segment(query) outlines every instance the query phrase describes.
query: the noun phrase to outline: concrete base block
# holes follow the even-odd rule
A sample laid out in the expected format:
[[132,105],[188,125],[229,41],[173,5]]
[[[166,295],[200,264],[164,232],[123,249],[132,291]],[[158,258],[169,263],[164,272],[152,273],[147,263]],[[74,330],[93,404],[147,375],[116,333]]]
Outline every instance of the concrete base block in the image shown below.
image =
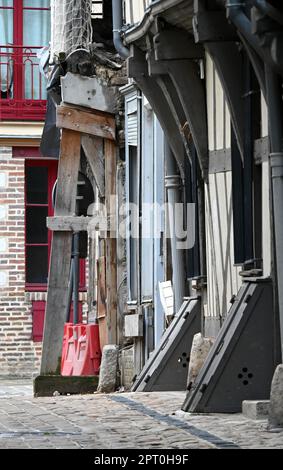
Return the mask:
[[277,367],[273,377],[271,388],[270,406],[269,417],[269,423],[271,427],[283,427],[283,364],[277,365]]
[[242,402],[242,412],[244,416],[250,419],[255,420],[267,419],[269,414],[270,401],[268,400],[247,400]]
[[73,394],[90,394],[94,393],[97,389],[98,383],[98,377],[96,376],[86,377],[88,376],[77,377],[69,376],[71,377],[46,375],[47,376],[37,376],[34,381],[34,397],[46,397]]
[[105,393],[113,393],[116,389],[117,383],[118,361],[119,350],[118,346],[114,345],[106,345],[103,349],[101,366],[100,369],[99,379],[98,392]]

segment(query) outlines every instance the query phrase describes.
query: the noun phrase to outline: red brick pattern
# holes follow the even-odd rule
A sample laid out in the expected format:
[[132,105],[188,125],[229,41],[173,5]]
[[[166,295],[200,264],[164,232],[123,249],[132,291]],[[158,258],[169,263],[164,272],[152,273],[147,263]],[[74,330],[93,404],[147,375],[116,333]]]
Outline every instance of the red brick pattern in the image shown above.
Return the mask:
[[24,226],[24,159],[12,159],[12,149],[0,149],[0,172],[5,174],[5,187],[0,187],[0,207],[6,207],[6,217],[0,220],[0,238],[2,238],[2,246],[6,246],[5,250],[0,252],[0,272],[5,272],[4,283],[0,284],[0,375],[6,375],[29,376],[38,371],[41,348],[41,343],[34,344],[32,340],[32,323],[31,304],[25,291],[25,264],[24,243],[25,239]]
[[[33,341],[33,328],[32,301],[46,301],[46,292],[26,292],[25,287],[25,209],[24,205],[25,183],[25,158],[12,158],[12,148],[0,148],[0,376],[29,376],[36,375],[39,370],[42,343]],[[85,321],[87,316],[87,305],[84,301],[83,309]],[[86,301],[86,293],[80,293],[80,300]]]

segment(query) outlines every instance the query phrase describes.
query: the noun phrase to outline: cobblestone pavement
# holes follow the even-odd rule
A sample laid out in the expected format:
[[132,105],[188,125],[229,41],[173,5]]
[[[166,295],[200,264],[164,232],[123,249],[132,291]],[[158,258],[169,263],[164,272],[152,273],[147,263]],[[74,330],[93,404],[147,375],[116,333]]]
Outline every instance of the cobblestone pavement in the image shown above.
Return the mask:
[[283,448],[283,432],[269,432],[265,421],[254,421],[244,418],[241,414],[231,415],[193,415],[178,412],[184,400],[184,393],[175,392],[165,393],[127,393],[107,395],[96,394],[85,396],[61,396],[49,398],[33,398],[31,382],[0,380],[0,449],[20,449],[24,448],[65,449],[125,449],[129,448],[142,449],[161,449],[244,448]]

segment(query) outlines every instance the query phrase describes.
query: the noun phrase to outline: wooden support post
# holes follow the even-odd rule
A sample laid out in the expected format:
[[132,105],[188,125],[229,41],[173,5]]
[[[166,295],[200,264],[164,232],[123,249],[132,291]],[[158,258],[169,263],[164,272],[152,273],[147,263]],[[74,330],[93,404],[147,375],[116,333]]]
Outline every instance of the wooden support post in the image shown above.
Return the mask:
[[82,146],[89,164],[94,176],[96,184],[98,188],[101,199],[105,197],[105,174],[104,151],[104,143],[102,138],[88,135],[82,135]]
[[[117,344],[117,248],[116,231],[114,232],[108,232],[106,242],[106,288],[107,310],[107,320],[108,340],[108,344]],[[113,215],[113,210],[115,211],[116,207],[111,207],[111,197],[116,196],[116,147],[115,142],[108,140],[105,143],[105,183],[106,205],[108,215],[110,215],[110,220],[112,219],[113,224],[116,228],[116,224],[111,217],[115,217],[115,212]]]
[[[41,374],[43,375],[60,373],[59,365],[61,356],[63,332],[67,300],[71,253],[72,241],[72,232],[54,232],[53,237],[51,255],[46,309],[41,366]],[[57,192],[55,210],[55,216],[70,216],[75,214],[76,197],[78,174],[80,161],[81,139],[80,133],[69,130],[63,129],[58,174]]]

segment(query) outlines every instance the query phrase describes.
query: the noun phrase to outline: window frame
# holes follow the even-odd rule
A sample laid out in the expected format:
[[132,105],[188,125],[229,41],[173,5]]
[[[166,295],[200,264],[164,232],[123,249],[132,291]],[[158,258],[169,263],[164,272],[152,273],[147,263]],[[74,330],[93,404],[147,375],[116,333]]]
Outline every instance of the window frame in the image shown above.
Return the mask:
[[[13,0],[13,6],[0,7],[0,10],[13,10],[13,44],[0,44],[0,60],[2,54],[5,59],[5,47],[8,51],[13,50],[7,53],[6,61],[13,59],[13,96],[5,98],[0,97],[0,120],[33,120],[44,121],[45,117],[47,100],[43,98],[25,98],[25,63],[32,61],[32,58],[36,56],[36,51],[40,50],[44,45],[33,46],[23,45],[24,39],[24,11],[28,10],[43,11],[50,11],[50,7],[32,7],[24,6],[24,0]],[[42,83],[40,80],[39,88],[42,93]]]
[[[27,207],[36,206],[33,204],[27,204],[27,173],[26,169],[32,167],[48,167],[48,193],[47,204],[41,204],[48,207],[48,217],[53,217],[54,211],[52,205],[52,189],[55,183],[57,176],[57,172],[58,160],[49,160],[25,159],[25,188],[24,195],[25,217],[25,262],[26,260],[25,279],[26,291],[47,291],[47,283],[31,283],[27,282],[27,264],[28,260],[27,255],[27,248],[30,244],[27,243]],[[52,236],[52,232],[48,229],[47,247],[48,245],[48,270],[49,268],[50,259]],[[42,244],[31,244],[34,246],[42,246]]]
[[[37,159],[33,158],[31,159],[25,158],[25,184],[24,195],[25,217],[25,287],[27,292],[46,292],[48,287],[48,283],[27,283],[27,264],[28,260],[27,255],[27,248],[30,244],[27,243],[27,207],[38,206],[38,205],[27,203],[27,174],[26,167],[48,167],[48,204],[42,204],[42,206],[48,206],[48,217],[52,217],[54,215],[54,211],[52,201],[52,190],[57,178],[58,160],[50,159]],[[81,292],[86,291],[86,262],[84,259],[80,259],[80,279],[79,288]],[[48,273],[49,271],[52,241],[52,231],[48,230],[48,243],[46,244],[48,247]],[[34,246],[41,246],[44,244],[32,244]]]

